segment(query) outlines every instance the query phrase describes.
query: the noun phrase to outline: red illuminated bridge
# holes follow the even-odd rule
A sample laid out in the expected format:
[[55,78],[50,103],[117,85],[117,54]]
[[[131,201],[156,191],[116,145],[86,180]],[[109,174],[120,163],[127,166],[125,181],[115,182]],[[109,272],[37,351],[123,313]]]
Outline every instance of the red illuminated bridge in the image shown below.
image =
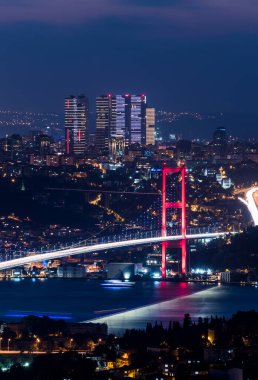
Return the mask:
[[[195,228],[187,228],[186,223],[186,195],[185,184],[186,170],[185,165],[175,168],[169,168],[164,164],[162,171],[162,228],[158,231],[148,231],[133,233],[124,232],[124,234],[84,240],[73,245],[51,250],[44,252],[42,250],[38,252],[20,254],[21,257],[5,261],[0,263],[0,270],[7,269],[41,261],[50,260],[87,253],[110,250],[118,248],[133,246],[146,245],[154,243],[162,243],[162,278],[166,278],[166,249],[169,247],[175,247],[180,248],[182,253],[181,264],[181,270],[182,274],[186,274],[186,243],[188,239],[209,239],[222,237],[229,234],[229,231],[225,231],[219,230],[213,227]],[[176,202],[169,202],[167,192],[167,181],[169,174],[178,173],[181,177],[181,200]],[[167,209],[177,209],[181,210],[181,225],[180,230],[167,233]],[[230,231],[231,234],[236,232]]]

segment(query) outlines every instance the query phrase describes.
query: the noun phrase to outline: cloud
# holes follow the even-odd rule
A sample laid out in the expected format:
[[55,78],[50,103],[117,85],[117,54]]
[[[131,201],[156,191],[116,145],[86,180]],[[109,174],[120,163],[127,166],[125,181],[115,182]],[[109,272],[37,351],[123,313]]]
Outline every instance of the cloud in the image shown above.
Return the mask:
[[[258,0],[179,0],[175,1],[171,0],[169,5],[167,0],[162,0],[158,1],[152,0],[148,1],[142,0],[138,0],[138,9],[142,15],[146,15],[145,19],[149,17],[153,23],[160,23],[163,28],[170,26],[173,31],[175,30],[186,33],[193,32],[201,32],[219,34],[226,32],[242,32],[247,33],[258,32]],[[136,9],[136,0],[134,0]]]
[[219,33],[227,31],[240,32],[258,32],[258,4],[257,0],[0,0],[0,23],[21,22],[43,22],[57,24],[66,24],[87,23],[114,17],[121,20],[137,24],[142,23],[148,25],[156,25],[160,28],[155,32],[162,32],[163,29],[189,33],[190,32],[205,32]]
[[116,4],[116,0],[10,0],[0,0],[0,21],[1,23],[34,21],[54,23],[66,23],[70,24],[82,21],[90,21],[112,15],[122,15],[122,8],[119,3]]

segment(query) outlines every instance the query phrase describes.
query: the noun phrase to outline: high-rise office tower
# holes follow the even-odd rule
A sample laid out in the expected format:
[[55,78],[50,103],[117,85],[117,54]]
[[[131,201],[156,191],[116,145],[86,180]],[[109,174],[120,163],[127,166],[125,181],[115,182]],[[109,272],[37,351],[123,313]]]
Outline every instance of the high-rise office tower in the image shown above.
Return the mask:
[[125,137],[125,100],[123,96],[121,95],[117,95],[112,97],[111,110],[111,122],[110,137],[122,136]]
[[131,118],[130,123],[130,144],[138,143],[142,145],[146,145],[146,96],[144,95],[131,95],[131,109],[130,113]]
[[226,128],[224,127],[217,127],[213,134],[213,141],[218,144],[223,144],[227,143],[227,135]]
[[76,96],[70,96],[65,99],[65,130],[66,150],[66,154],[79,155],[83,155],[86,150],[87,137],[89,122],[89,107],[88,98],[83,95],[75,97]]
[[146,145],[155,145],[155,108],[146,108]]
[[104,151],[108,149],[109,143],[109,139],[111,127],[111,123],[112,101],[112,96],[110,93],[109,95],[105,95],[97,97],[96,100],[96,146],[99,151]]
[[214,153],[219,154],[217,155],[222,155],[226,154],[227,148],[227,135],[226,128],[224,127],[218,127],[213,134],[213,139]]
[[108,150],[110,146],[110,139],[118,138],[119,142],[123,137],[126,147],[130,144],[138,143],[145,146],[146,140],[146,95],[132,95],[128,94],[122,95],[116,95],[112,96],[111,94],[97,97],[96,102],[96,145],[99,150],[102,151]]

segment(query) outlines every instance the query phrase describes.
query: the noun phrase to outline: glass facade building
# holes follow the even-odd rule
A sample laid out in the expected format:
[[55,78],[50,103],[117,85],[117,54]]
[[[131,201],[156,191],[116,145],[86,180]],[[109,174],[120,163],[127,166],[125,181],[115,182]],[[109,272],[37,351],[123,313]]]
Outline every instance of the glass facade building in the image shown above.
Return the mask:
[[89,121],[89,107],[88,98],[83,95],[77,97],[73,96],[70,96],[65,99],[65,130],[66,150],[66,154],[73,155],[82,155],[85,153],[86,149],[87,138]]
[[111,94],[97,97],[96,102],[96,145],[99,150],[103,151],[108,149],[110,140],[115,138],[124,139],[126,146],[137,143],[144,146],[146,142],[146,95],[133,95],[129,94],[119,95],[109,95]]

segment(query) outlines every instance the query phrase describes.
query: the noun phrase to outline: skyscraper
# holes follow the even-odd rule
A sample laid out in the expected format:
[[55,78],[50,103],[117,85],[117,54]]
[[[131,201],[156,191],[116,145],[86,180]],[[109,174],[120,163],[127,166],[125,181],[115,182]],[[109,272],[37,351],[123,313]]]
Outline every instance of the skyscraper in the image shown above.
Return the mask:
[[155,108],[146,108],[146,145],[155,145]]
[[226,154],[227,148],[227,135],[226,128],[224,127],[219,127],[214,131],[213,136],[213,140],[212,144],[214,147],[214,153],[222,156]]
[[126,113],[125,106],[125,97],[121,95],[112,96],[111,120],[110,138],[111,137],[115,138],[117,136],[121,136],[126,139],[126,120],[125,111]]
[[83,155],[86,149],[87,136],[89,123],[89,106],[88,99],[83,95],[77,96],[79,97],[70,96],[65,99],[65,130],[66,150],[66,154]]
[[111,123],[112,101],[112,96],[110,93],[109,95],[105,95],[97,97],[96,100],[96,146],[99,151],[104,151],[108,149],[109,143],[109,139],[111,127]]
[[131,101],[131,107],[130,114],[131,112],[130,129],[130,144],[138,143],[142,145],[146,145],[146,96],[144,95],[131,95],[130,99]]
[[223,144],[227,143],[227,137],[226,128],[224,127],[217,127],[213,134],[213,139],[214,143],[216,143],[220,145]]
[[125,141],[125,145],[137,143],[145,146],[146,140],[146,95],[132,95],[128,94],[122,95],[115,95],[113,96],[109,94],[97,97],[96,102],[96,146],[101,151],[108,150],[110,139],[118,138],[120,142],[122,137]]

